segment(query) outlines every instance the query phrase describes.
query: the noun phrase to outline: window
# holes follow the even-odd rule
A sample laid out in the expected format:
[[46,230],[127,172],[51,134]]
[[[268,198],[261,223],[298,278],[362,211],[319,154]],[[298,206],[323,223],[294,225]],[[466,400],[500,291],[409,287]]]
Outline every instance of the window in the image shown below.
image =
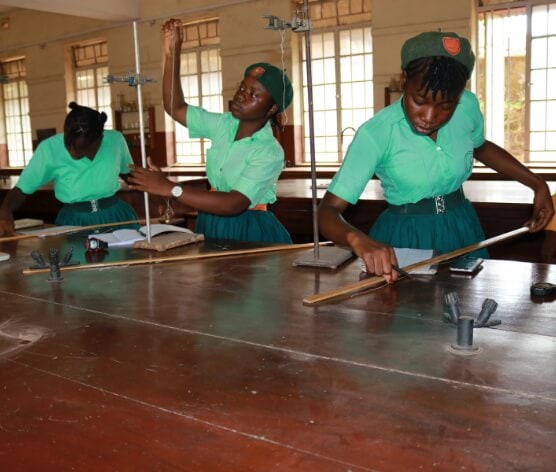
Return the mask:
[[0,72],[2,87],[2,97],[8,157],[8,165],[11,167],[22,167],[26,165],[32,156],[32,145],[31,126],[29,112],[28,90],[27,88],[25,63],[23,58],[18,58],[1,62],[0,65]]
[[506,149],[521,161],[536,165],[554,165],[556,161],[556,88],[549,86],[556,83],[556,1],[515,1],[503,8],[497,7],[494,0],[482,2],[488,5],[479,9],[477,81],[477,89],[485,117],[486,137]]
[[76,102],[80,105],[87,106],[101,112],[104,111],[108,118],[104,128],[111,129],[113,126],[112,121],[111,98],[110,85],[104,82],[104,77],[108,76],[108,46],[106,41],[77,45],[72,48],[75,72],[75,80]]
[[[219,25],[218,20],[213,19],[200,22],[184,24],[184,40],[181,58],[181,84],[186,102],[193,105],[201,106],[212,112],[223,112],[221,64],[219,42]],[[202,139],[190,139],[186,128],[176,123],[175,128],[176,162],[185,165],[204,165],[206,154],[206,141]]]
[[[370,19],[370,1],[356,1],[328,0],[310,4],[310,15],[313,28],[311,36],[311,58],[315,159],[318,164],[338,164],[342,159],[358,127],[373,115],[373,90],[372,47],[371,28],[368,24]],[[308,111],[306,61],[305,45],[303,45],[303,86],[304,102],[305,150],[303,163],[310,163],[310,139],[308,125]]]

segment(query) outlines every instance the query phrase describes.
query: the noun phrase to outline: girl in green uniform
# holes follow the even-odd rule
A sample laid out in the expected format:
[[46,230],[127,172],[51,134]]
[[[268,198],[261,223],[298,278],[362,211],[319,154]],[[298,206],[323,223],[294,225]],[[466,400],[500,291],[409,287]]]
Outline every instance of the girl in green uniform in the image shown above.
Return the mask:
[[[548,187],[542,179],[531,172],[508,153],[484,137],[483,119],[476,96],[464,88],[474,66],[474,56],[468,40],[449,32],[431,32],[421,34],[406,41],[401,50],[403,96],[399,101],[383,109],[359,128],[340,168],[331,183],[319,207],[319,226],[323,235],[337,243],[351,247],[353,252],[364,260],[368,272],[383,275],[388,282],[397,280],[398,274],[391,269],[397,262],[393,247],[435,250],[441,254],[484,240],[484,235],[475,210],[463,194],[462,185],[472,172],[474,158],[497,171],[526,185],[534,191],[533,216],[526,224],[534,231],[542,229],[554,212]],[[362,233],[344,220],[341,215],[349,204],[355,204],[374,174],[380,179],[388,206],[371,228],[369,235]],[[476,255],[487,256],[485,249]]]
[[183,187],[168,180],[160,170],[150,162],[147,169],[134,167],[129,182],[133,188],[164,197],[173,198],[186,206],[198,210],[196,232],[204,234],[208,238],[287,243],[291,242],[290,235],[272,212],[267,210],[267,205],[276,202],[276,183],[284,165],[284,152],[272,133],[271,122],[277,124],[278,115],[286,109],[293,97],[293,90],[286,73],[272,65],[265,63],[253,64],[246,69],[243,79],[231,102],[230,113],[212,113],[185,102],[180,81],[180,62],[182,39],[182,29],[180,20],[168,20],[163,27],[165,38],[165,61],[163,79],[163,99],[166,112],[179,123],[188,127],[191,138],[209,138],[213,143],[207,153],[206,170],[211,189],[207,190]]
[[[126,178],[130,171],[129,166],[132,160],[127,144],[122,134],[116,131],[103,129],[108,115],[72,102],[68,105],[71,110],[66,117],[64,125],[64,132],[51,137],[40,143],[28,164],[22,172],[15,186],[6,196],[0,209],[0,236],[14,235],[13,213],[22,205],[26,198],[48,182],[53,182],[55,197],[64,204],[59,212],[55,221],[57,225],[90,226],[98,224],[138,220],[134,210],[115,195],[120,188],[119,177]],[[137,223],[128,226],[138,227]]]

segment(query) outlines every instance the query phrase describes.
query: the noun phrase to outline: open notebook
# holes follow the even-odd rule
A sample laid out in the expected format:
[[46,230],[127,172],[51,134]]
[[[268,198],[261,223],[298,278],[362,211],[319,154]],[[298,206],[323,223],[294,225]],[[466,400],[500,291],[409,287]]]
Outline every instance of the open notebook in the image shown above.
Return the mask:
[[[89,234],[88,237],[98,239],[107,242],[110,247],[133,245],[134,242],[147,239],[147,226],[142,226],[139,230],[123,228],[125,229],[119,229],[109,233],[97,233]],[[195,234],[190,230],[179,226],[164,224],[150,224],[151,233],[151,237],[153,237],[160,234],[172,232],[179,232],[191,234]]]
[[[404,268],[415,263],[423,261],[431,258],[435,255],[433,250],[402,248],[394,248],[399,267],[403,269]],[[438,267],[437,265],[426,265],[423,267],[414,269],[408,272],[412,274],[421,275],[433,275],[437,273]],[[365,272],[366,271],[366,267],[362,259],[359,259],[361,270]]]

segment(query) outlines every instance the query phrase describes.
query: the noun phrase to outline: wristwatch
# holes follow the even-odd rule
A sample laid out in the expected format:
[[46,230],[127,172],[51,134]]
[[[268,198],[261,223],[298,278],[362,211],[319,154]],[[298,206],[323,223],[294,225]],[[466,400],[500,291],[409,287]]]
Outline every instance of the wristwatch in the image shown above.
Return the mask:
[[87,252],[93,252],[102,251],[108,248],[108,243],[97,238],[92,237],[85,240],[85,247]]
[[171,195],[174,199],[178,199],[183,193],[183,187],[180,185],[175,185],[171,190]]

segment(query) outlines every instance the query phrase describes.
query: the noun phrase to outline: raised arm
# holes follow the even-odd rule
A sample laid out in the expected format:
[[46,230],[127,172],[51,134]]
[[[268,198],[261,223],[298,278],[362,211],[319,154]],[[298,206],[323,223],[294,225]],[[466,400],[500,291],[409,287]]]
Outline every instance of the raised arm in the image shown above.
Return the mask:
[[176,121],[186,126],[187,104],[184,99],[180,77],[180,62],[183,37],[182,22],[176,19],[170,19],[164,23],[162,28],[164,35],[164,53],[165,57],[164,61],[163,80],[163,103],[165,111]]
[[366,265],[368,272],[378,275],[383,275],[387,282],[394,282],[398,277],[398,273],[392,270],[392,265],[397,263],[396,257],[393,248],[373,240],[367,235],[347,222],[341,215],[347,208],[349,203],[331,193],[327,192],[318,207],[318,220],[320,232],[327,238],[340,245],[350,246],[355,254],[363,259]]
[[540,177],[532,172],[504,149],[487,140],[483,145],[474,151],[474,157],[481,162],[505,176],[513,179],[529,187],[534,191],[533,212],[532,217],[523,225],[531,227],[531,231],[539,231],[547,224],[554,214],[554,209],[549,188],[546,182]]
[[0,209],[0,236],[11,236],[15,234],[14,225],[13,213],[19,209],[27,197],[28,196],[17,187],[15,187],[9,191],[4,200]]

